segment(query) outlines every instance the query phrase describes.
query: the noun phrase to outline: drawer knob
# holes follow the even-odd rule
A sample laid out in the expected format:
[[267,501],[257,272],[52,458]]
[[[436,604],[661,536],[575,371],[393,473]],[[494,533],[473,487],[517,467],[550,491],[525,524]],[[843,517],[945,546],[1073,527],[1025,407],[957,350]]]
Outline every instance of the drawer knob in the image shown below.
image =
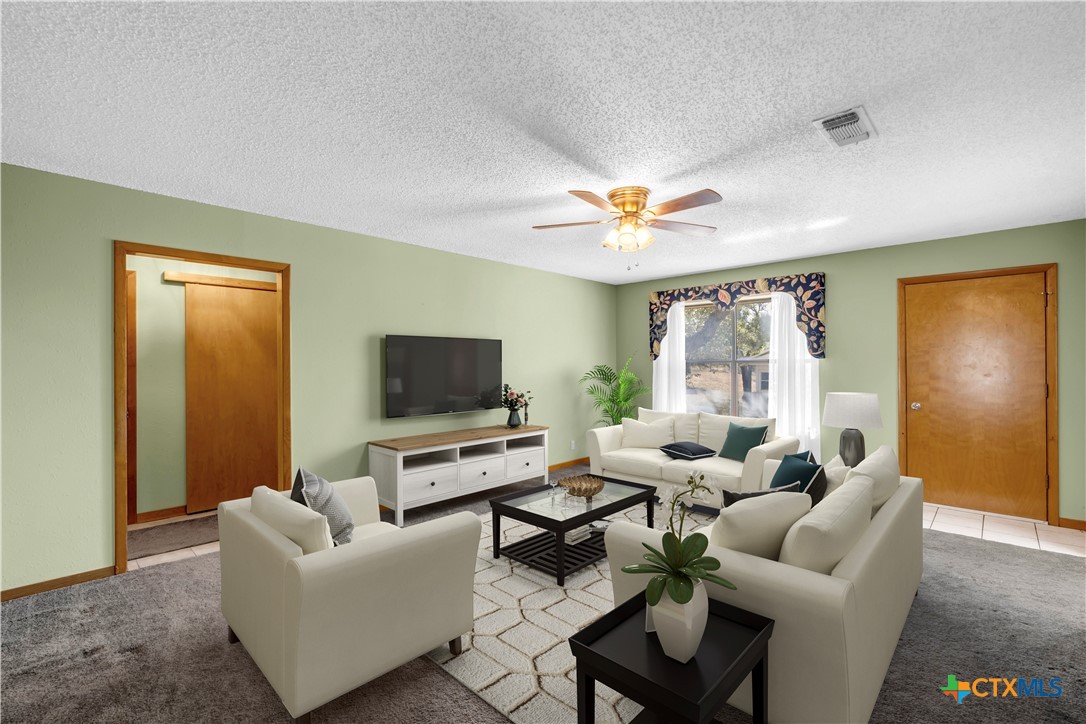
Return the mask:
[[484,476],[488,475],[487,474],[487,471],[483,471],[482,474]]
[[530,462],[525,462],[525,464],[523,465],[527,466],[525,467],[530,466]]
[[430,485],[431,487],[436,486],[436,482],[435,481],[431,481]]

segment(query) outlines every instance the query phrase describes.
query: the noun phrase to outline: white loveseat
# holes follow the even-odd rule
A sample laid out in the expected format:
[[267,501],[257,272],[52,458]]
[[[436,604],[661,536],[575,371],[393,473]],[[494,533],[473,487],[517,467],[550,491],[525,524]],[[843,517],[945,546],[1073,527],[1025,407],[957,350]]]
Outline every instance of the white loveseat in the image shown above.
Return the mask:
[[702,501],[705,506],[721,508],[720,489],[742,492],[754,491],[760,488],[763,464],[768,459],[781,459],[784,455],[798,452],[799,438],[775,436],[775,419],[726,416],[707,413],[667,413],[638,408],[638,422],[652,423],[670,418],[673,422],[672,442],[694,442],[719,452],[724,445],[730,422],[745,426],[768,426],[766,442],[751,449],[743,462],[716,456],[689,461],[673,459],[655,447],[634,447],[624,446],[622,425],[591,429],[587,432],[587,444],[592,474],[652,485],[680,485],[685,483],[691,472],[705,473],[705,483],[714,491],[713,498]]
[[[722,563],[718,573],[738,586],[734,592],[706,583],[709,596],[775,620],[768,651],[769,687],[768,718],[770,722],[864,722],[869,720],[922,575],[922,480],[901,476],[898,487],[865,527],[855,542],[828,574],[710,544],[706,555],[716,557]],[[616,605],[643,591],[649,576],[621,573],[621,566],[643,562],[644,544],[659,545],[661,532],[621,521],[610,526],[605,538]],[[749,675],[728,702],[746,712],[752,713],[750,679]],[[770,478],[778,463],[766,462],[766,479]],[[806,515],[813,515],[832,498],[831,494]],[[702,530],[712,539],[710,527]]]
[[225,502],[218,509],[221,546],[222,611],[229,626],[231,642],[239,639],[274,689],[293,718],[306,721],[311,710],[447,642],[459,654],[459,637],[473,627],[473,578],[482,525],[477,516],[465,511],[401,529],[380,520],[374,479],[366,477],[332,483],[350,510],[355,526],[351,543],[304,554],[301,547],[250,512],[250,498]]

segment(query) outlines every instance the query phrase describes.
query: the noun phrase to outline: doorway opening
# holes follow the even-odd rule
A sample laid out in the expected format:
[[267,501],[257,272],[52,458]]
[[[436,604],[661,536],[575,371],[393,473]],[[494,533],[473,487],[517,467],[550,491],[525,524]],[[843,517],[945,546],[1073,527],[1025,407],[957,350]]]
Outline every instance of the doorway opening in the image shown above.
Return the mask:
[[1057,345],[1057,264],[1042,265],[898,279],[899,336],[899,449],[902,474],[924,478],[926,503],[1059,524]]
[[[217,537],[214,515],[218,501],[246,496],[256,484],[286,490],[290,481],[289,264],[124,242],[114,241],[115,574],[128,570],[130,529],[141,538],[142,554],[147,555],[146,545],[185,548],[191,535]],[[158,305],[157,315],[141,318],[141,309],[149,313]],[[167,534],[170,522],[187,521]],[[147,369],[141,374],[139,360]]]

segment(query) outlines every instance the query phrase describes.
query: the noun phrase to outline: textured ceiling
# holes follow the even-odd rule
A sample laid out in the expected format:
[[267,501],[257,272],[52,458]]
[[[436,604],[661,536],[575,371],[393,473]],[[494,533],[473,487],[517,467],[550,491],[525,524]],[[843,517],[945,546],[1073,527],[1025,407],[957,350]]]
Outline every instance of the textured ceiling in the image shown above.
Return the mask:
[[[494,3],[74,4],[2,3],[2,157],[5,162],[612,283],[1086,217],[1083,3],[792,3],[728,4]],[[646,185],[654,203],[708,186],[723,194],[724,202],[669,217],[720,227],[705,240],[658,232],[656,246],[632,256],[600,248],[604,226],[534,232],[530,225],[602,218],[601,212],[565,193],[569,189],[607,190],[622,184]],[[811,126],[812,119],[863,103],[879,138],[840,150],[829,146]]]

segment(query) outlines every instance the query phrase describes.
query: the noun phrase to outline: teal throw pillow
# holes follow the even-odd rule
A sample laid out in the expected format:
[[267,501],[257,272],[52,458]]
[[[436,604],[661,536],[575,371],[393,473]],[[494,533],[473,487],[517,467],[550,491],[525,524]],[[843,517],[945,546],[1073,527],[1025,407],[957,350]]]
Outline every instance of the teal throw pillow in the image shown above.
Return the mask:
[[764,443],[767,434],[768,426],[748,427],[729,422],[729,427],[724,444],[719,453],[719,457],[732,459],[740,462],[744,461],[749,450]]
[[825,494],[828,482],[822,467],[815,463],[809,463],[791,456],[785,456],[782,460],[770,483],[769,489],[785,487],[799,483],[799,491],[809,494],[812,499],[812,506],[821,501]]
[[788,454],[784,456],[798,459],[809,463],[813,463],[817,464],[817,462],[812,451],[803,451],[793,454]]

